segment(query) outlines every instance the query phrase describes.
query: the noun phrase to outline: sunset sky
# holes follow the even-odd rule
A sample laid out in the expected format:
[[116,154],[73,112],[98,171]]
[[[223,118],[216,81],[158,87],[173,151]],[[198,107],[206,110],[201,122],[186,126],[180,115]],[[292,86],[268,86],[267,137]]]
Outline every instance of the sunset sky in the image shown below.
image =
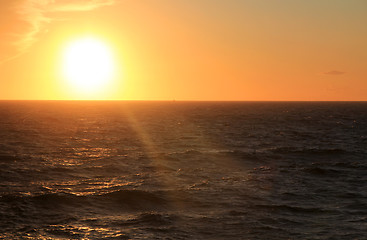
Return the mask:
[[[367,101],[367,0],[171,0],[0,0],[0,99],[86,99],[127,100],[229,100],[323,101],[336,100]],[[108,61],[114,62],[105,67],[113,71],[98,86],[90,90],[88,83],[76,84],[72,77],[65,77],[65,64],[71,64],[70,60],[63,60],[69,45],[78,42],[85,43],[79,39],[93,39],[109,51],[108,60],[98,61],[90,69],[90,77],[96,75],[95,70]]]

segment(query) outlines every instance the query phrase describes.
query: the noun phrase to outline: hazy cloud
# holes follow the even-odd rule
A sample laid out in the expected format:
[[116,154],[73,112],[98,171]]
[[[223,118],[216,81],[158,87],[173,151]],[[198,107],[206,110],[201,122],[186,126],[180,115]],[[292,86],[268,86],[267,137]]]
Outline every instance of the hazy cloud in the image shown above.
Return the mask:
[[331,71],[322,73],[325,75],[332,75],[336,76],[339,75],[343,75],[347,73],[345,72],[334,70]]
[[49,0],[48,7],[49,7],[48,11],[89,11],[98,8],[102,6],[106,6],[114,4],[115,0],[67,0],[59,1],[55,0],[51,1]]
[[0,0],[0,62],[6,61],[23,53],[33,44],[37,41],[38,35],[44,30],[46,25],[53,20],[50,14],[60,12],[89,11],[104,6],[108,6],[114,4],[115,0],[10,0]]

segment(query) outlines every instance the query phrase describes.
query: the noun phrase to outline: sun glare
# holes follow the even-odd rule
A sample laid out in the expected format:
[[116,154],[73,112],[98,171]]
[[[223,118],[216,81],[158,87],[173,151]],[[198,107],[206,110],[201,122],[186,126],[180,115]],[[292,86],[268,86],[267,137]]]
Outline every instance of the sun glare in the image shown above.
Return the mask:
[[113,77],[115,73],[115,64],[110,48],[103,42],[94,38],[89,37],[87,38],[82,38],[74,41],[67,45],[65,50],[63,51],[62,68],[62,74],[64,79],[68,81],[73,89],[79,92],[82,92],[90,94],[98,91],[107,85],[108,83]]

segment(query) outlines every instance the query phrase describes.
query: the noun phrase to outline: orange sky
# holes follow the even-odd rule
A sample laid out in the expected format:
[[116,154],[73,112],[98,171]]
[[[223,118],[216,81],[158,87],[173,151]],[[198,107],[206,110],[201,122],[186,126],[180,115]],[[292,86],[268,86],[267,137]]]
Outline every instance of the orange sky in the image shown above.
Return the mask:
[[[367,101],[367,0],[311,0],[303,1],[285,0],[269,1],[245,0],[174,0],[82,0],[62,0],[50,1],[22,0],[6,1],[0,0],[0,99],[111,99],[134,100],[293,100],[309,101],[347,100]],[[85,96],[66,84],[59,71],[62,52],[67,43],[86,35],[96,37],[108,45],[113,52],[119,70],[109,89]]]

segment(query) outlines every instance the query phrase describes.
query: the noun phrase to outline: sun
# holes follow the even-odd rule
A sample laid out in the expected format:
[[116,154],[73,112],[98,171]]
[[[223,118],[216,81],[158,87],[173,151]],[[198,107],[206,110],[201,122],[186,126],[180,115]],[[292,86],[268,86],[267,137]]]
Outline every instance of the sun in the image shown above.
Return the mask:
[[62,74],[64,79],[68,81],[72,88],[80,92],[91,94],[99,91],[105,87],[113,79],[115,72],[115,62],[110,49],[107,44],[97,38],[89,37],[84,37],[70,42],[63,51],[62,64]]

